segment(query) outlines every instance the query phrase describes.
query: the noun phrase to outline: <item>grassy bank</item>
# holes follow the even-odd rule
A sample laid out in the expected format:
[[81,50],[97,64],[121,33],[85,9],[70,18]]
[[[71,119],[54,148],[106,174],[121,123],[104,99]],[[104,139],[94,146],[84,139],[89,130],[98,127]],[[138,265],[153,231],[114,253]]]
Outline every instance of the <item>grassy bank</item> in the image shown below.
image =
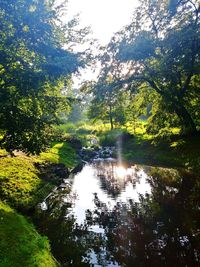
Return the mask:
[[0,201],[0,267],[48,267],[56,267],[57,265],[51,254],[50,249],[49,243],[46,237],[43,237],[39,235],[32,224],[27,221],[24,217],[18,214],[12,209],[8,205],[4,204]]
[[51,148],[47,152],[41,153],[41,155],[37,157],[23,155],[19,155],[15,157],[6,156],[5,152],[2,151],[3,156],[0,157],[0,163],[1,167],[0,172],[0,199],[5,200],[14,207],[21,210],[26,209],[33,207],[47,195],[51,191],[54,186],[53,179],[48,181],[44,181],[41,176],[38,169],[36,167],[36,163],[64,163],[66,167],[70,169],[76,166],[79,160],[74,149],[68,143],[61,142],[57,143],[53,143]]
[[43,161],[54,163],[63,163],[65,164],[67,168],[72,169],[78,164],[80,160],[76,153],[75,149],[68,143],[66,142],[53,142],[51,146],[46,152],[42,152],[39,157],[38,160]]
[[122,156],[125,161],[127,161],[142,164],[146,164],[158,166],[177,167],[182,167],[195,170],[196,171],[200,170],[200,136],[192,137],[183,137],[176,135],[172,136],[168,139],[158,140],[153,137],[149,139],[144,135],[137,135],[123,143],[122,152]]
[[23,156],[11,157],[6,157],[0,158],[1,169],[0,170],[0,196],[2,200],[6,200],[9,204],[18,209],[23,210],[28,210],[35,205],[53,188],[53,184],[44,182],[39,176],[39,172],[35,165],[35,158]]
[[10,206],[14,207],[18,211],[27,213],[29,211],[38,203],[44,199],[54,187],[55,178],[51,175],[48,180],[42,179],[42,175],[37,167],[40,164],[60,163],[64,163],[67,168],[70,169],[74,168],[78,163],[79,159],[74,148],[69,143],[63,142],[55,142],[47,151],[38,156],[27,156],[22,153],[17,153],[16,157],[12,157],[4,150],[0,150],[0,235],[0,267],[52,267],[57,266],[50,252],[49,243],[46,237],[42,237],[37,233],[32,224],[27,221],[26,218],[14,211]]
[[59,130],[63,133],[71,134],[82,140],[85,145],[90,145],[91,139],[95,138],[99,143],[99,145],[108,146],[116,146],[119,136],[125,134],[130,134],[131,138],[125,138],[122,143],[122,159],[131,163],[145,164],[158,166],[177,167],[182,167],[191,168],[195,170],[200,170],[200,136],[184,137],[180,135],[180,128],[173,128],[161,129],[157,135],[150,134],[146,132],[147,121],[138,120],[135,124],[129,123],[119,128],[116,128],[111,131],[108,123],[95,122],[97,123],[90,122],[80,123],[76,125],[70,124],[70,123],[60,126]]
[[146,131],[146,123],[143,121],[138,121],[135,127],[130,124],[128,124],[123,127],[110,130],[108,124],[96,124],[88,126],[87,124],[80,126],[76,133],[80,133],[80,128],[83,133],[82,137],[84,140],[84,132],[88,132],[90,137],[93,134],[99,140],[99,144],[105,146],[116,146],[120,136],[122,136],[122,142],[121,146],[122,158],[124,161],[132,163],[145,164],[159,166],[191,168],[195,170],[200,170],[200,135],[196,136],[184,137],[180,135],[180,128],[174,128],[164,129],[157,135],[148,134]]

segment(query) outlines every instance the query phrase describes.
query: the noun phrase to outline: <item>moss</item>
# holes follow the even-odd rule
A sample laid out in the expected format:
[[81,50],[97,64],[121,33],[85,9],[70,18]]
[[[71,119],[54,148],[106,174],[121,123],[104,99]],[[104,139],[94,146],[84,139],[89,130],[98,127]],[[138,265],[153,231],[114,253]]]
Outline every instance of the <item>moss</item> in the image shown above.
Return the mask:
[[8,152],[4,149],[0,149],[0,157],[4,157],[8,155]]
[[0,267],[20,267],[24,266],[29,267],[56,267],[57,265],[52,256],[50,252],[50,248],[49,243],[46,237],[42,237],[37,233],[32,224],[31,224],[22,216],[18,214],[12,209],[7,205],[0,201]]

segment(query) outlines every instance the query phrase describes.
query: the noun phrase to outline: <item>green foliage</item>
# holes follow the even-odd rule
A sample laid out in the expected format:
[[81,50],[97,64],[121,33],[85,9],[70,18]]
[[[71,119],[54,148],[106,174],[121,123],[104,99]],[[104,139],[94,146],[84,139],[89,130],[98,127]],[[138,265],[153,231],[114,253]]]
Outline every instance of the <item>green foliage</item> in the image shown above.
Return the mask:
[[128,135],[127,130],[123,129],[121,129],[117,128],[112,130],[106,131],[100,134],[99,139],[100,137],[100,144],[103,146],[117,146],[117,143],[121,137],[122,139],[127,133]]
[[98,81],[99,86],[109,78],[111,81],[107,87],[107,92],[112,91],[115,96],[120,94],[122,90],[130,91],[133,95],[132,118],[137,117],[145,113],[150,117],[149,128],[153,133],[158,132],[161,128],[172,127],[180,127],[183,134],[197,134],[197,130],[199,126],[199,106],[200,96],[199,92],[200,42],[199,33],[200,19],[199,4],[197,0],[187,1],[157,1],[142,0],[139,7],[134,11],[132,22],[114,37],[106,49],[102,59],[103,68]]
[[50,252],[50,248],[49,243],[46,237],[43,237],[38,234],[32,224],[28,223],[26,219],[22,216],[18,214],[12,209],[7,205],[0,202],[0,267],[20,267],[24,266],[29,267],[43,267],[47,266],[50,267],[54,267],[58,266],[54,260]]
[[56,127],[56,128],[62,132],[62,134],[68,133],[69,134],[74,134],[76,130],[77,127],[76,124],[75,124],[71,122],[67,122],[65,123],[60,125]]
[[32,153],[39,153],[46,145],[49,134],[49,129],[52,124],[57,122],[59,111],[67,109],[69,102],[67,97],[61,94],[61,90],[67,83],[70,78],[71,73],[77,70],[80,63],[78,60],[78,55],[72,53],[62,48],[69,38],[66,26],[59,19],[63,10],[63,6],[56,7],[55,1],[16,0],[3,0],[0,4],[0,17],[1,21],[0,36],[0,129],[4,131],[4,136],[0,143],[0,145],[10,151],[17,149]]
[[126,121],[126,112],[128,108],[129,100],[129,96],[124,90],[120,90],[116,91],[110,86],[110,82],[106,81],[103,79],[98,81],[98,83],[91,87],[92,92],[93,96],[90,106],[89,105],[88,116],[89,118],[94,120],[95,121],[100,120],[105,123],[110,123],[110,127],[112,130],[115,126],[124,125]]

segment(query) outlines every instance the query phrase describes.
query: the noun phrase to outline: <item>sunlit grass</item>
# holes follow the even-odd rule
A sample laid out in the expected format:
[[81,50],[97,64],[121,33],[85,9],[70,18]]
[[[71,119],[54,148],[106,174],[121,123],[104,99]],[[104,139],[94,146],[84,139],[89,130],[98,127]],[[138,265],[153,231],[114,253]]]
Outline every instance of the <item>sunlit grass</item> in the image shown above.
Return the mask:
[[4,157],[0,158],[0,166],[1,164],[0,173],[0,195],[1,199],[8,201],[12,205],[16,207],[23,208],[27,209],[37,204],[41,197],[48,193],[51,190],[53,186],[49,184],[44,183],[39,177],[39,172],[35,165],[35,159],[30,157],[18,156],[20,157]]
[[76,166],[79,162],[79,159],[77,155],[75,150],[71,147],[71,145],[66,142],[53,142],[51,148],[49,148],[46,152],[42,152],[39,157],[40,160],[48,162],[57,163],[64,163],[68,168],[72,168]]
[[3,157],[8,155],[8,152],[4,149],[0,149],[0,157]]

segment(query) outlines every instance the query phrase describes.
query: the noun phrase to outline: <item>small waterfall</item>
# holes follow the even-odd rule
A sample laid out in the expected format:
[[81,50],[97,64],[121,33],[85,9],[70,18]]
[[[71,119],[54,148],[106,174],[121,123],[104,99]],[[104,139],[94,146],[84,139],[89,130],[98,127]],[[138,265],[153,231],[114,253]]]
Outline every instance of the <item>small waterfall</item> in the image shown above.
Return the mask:
[[119,165],[122,165],[122,137],[121,134],[118,138],[117,143],[117,160]]

